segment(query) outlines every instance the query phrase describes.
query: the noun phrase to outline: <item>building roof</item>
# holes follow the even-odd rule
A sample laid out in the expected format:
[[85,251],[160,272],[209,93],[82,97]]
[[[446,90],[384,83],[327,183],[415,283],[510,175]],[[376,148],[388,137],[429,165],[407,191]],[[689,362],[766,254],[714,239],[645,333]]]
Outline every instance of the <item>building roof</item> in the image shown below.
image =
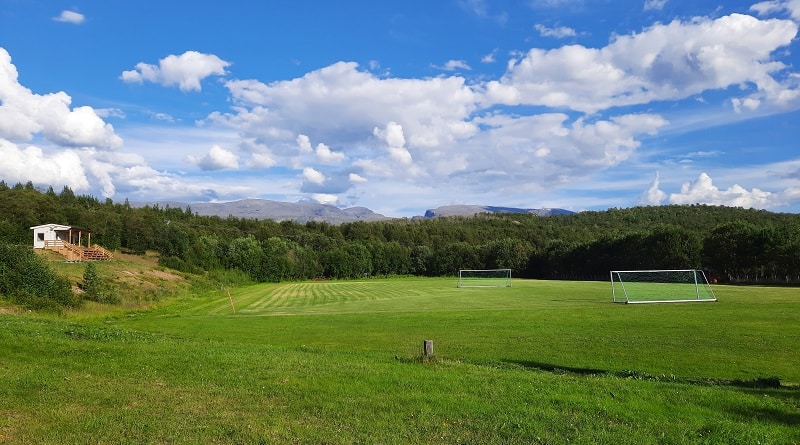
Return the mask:
[[31,230],[34,230],[42,228],[50,228],[56,230],[68,230],[72,227],[70,226],[62,225],[58,224],[54,224],[50,223],[52,224],[46,224],[35,226],[30,227]]
[[45,228],[49,228],[53,230],[62,231],[70,230],[70,229],[86,233],[92,233],[92,230],[71,226],[56,224],[46,224],[35,226],[30,227],[31,230],[41,229]]

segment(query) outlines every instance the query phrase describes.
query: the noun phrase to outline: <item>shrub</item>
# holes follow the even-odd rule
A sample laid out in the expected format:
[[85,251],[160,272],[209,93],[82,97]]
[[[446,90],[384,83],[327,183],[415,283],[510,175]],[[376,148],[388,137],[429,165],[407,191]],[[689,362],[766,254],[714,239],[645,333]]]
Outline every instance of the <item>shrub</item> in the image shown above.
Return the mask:
[[121,300],[116,288],[98,275],[96,267],[94,263],[88,262],[86,266],[81,287],[85,291],[84,298],[89,300],[107,304],[118,304]]
[[13,302],[29,309],[44,310],[51,310],[66,307],[74,307],[80,305],[80,299],[73,293],[68,279],[58,275],[52,270],[44,259],[34,253],[29,246],[0,243],[0,294],[5,295]]

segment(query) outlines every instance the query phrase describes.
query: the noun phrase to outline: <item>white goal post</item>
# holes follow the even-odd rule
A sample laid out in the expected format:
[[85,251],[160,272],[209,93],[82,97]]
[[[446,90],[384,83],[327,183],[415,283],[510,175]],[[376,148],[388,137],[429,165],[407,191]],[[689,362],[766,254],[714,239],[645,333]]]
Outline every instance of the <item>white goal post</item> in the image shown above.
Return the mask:
[[692,269],[682,270],[650,270],[610,271],[613,302],[618,303],[655,303],[678,302],[705,302],[718,301],[703,271]]
[[472,269],[461,269],[458,275],[458,288],[478,288],[501,287],[511,287],[511,269],[484,269],[480,270]]

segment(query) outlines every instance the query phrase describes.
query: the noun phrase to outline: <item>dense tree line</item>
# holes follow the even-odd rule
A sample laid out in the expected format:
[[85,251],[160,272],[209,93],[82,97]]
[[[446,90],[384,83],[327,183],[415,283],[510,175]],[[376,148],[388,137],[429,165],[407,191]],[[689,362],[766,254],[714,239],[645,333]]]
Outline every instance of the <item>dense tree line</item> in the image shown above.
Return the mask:
[[484,214],[473,217],[398,219],[371,223],[357,222],[333,225],[322,222],[296,222],[198,216],[189,209],[149,206],[140,208],[87,196],[76,196],[70,189],[39,191],[30,183],[11,186],[0,180],[0,242],[30,245],[32,225],[56,223],[92,229],[92,241],[109,249],[135,253],[158,250],[163,265],[188,272],[236,271],[257,282],[323,278],[351,278],[380,275],[405,275],[438,276],[455,274],[460,268],[512,268],[516,277],[579,279],[607,279],[609,270],[703,268],[722,281],[800,283],[800,215],[705,205],[642,207],[543,217],[525,214]]

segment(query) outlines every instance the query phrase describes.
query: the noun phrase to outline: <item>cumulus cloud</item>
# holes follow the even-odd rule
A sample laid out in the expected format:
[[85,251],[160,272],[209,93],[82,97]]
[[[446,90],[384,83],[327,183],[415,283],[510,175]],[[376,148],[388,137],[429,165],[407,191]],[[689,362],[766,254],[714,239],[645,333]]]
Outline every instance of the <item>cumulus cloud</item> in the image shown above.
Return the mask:
[[89,187],[89,182],[78,154],[72,150],[66,150],[51,154],[46,154],[41,148],[31,145],[21,147],[10,141],[0,138],[0,178],[10,183],[31,181],[35,184],[44,185],[67,185],[74,191],[86,191]]
[[741,113],[746,110],[751,111],[758,109],[762,102],[758,99],[753,97],[749,97],[747,98],[735,98],[731,99],[731,103],[735,112],[737,113]]
[[338,201],[338,197],[336,195],[330,194],[319,193],[315,193],[310,196],[313,200],[321,204],[331,205],[335,205]]
[[389,122],[384,129],[376,128],[373,131],[374,135],[382,139],[386,142],[390,158],[401,165],[407,166],[413,163],[412,155],[405,147],[406,142],[402,126],[394,122]]
[[640,139],[645,135],[654,134],[668,123],[659,115],[645,114],[635,114],[618,116],[611,119],[590,121],[582,118],[571,121],[568,115],[560,113],[548,113],[538,115],[514,117],[504,116],[492,116],[477,120],[486,130],[462,146],[460,152],[450,152],[434,161],[429,153],[420,163],[427,165],[433,164],[437,174],[448,174],[463,181],[460,187],[476,189],[488,181],[494,181],[517,193],[524,191],[538,192],[573,181],[587,178],[599,172],[628,160],[641,144]]
[[312,147],[310,139],[307,135],[301,134],[297,136],[296,140],[298,148],[301,153],[308,153],[312,151]]
[[775,197],[772,193],[755,188],[749,191],[739,185],[735,184],[725,190],[721,190],[714,185],[710,176],[702,172],[695,181],[684,183],[679,193],[670,194],[669,199],[670,204],[704,204],[763,209],[775,205]]
[[[347,178],[334,180],[311,163],[331,164],[328,152],[341,153],[340,162],[349,162],[350,169],[377,180],[398,180],[436,186],[445,180],[467,190],[477,190],[490,180],[515,191],[526,190],[542,191],[545,187],[560,186],[572,179],[586,177],[627,160],[641,144],[640,137],[656,133],[668,123],[663,117],[652,114],[626,114],[603,119],[589,118],[572,119],[563,113],[514,116],[498,112],[475,115],[481,94],[458,77],[419,79],[380,78],[357,70],[356,64],[338,63],[296,79],[265,84],[254,80],[227,82],[237,107],[233,113],[212,113],[206,121],[227,126],[251,138],[270,142],[277,163],[294,168],[312,168],[318,175],[307,177],[300,189],[305,192],[321,191],[346,190],[345,183],[354,184]],[[311,127],[315,137],[326,140],[326,144],[314,146],[307,132]],[[329,150],[328,140],[343,148],[341,152]]]
[[85,19],[84,15],[73,11],[63,10],[60,15],[53,18],[54,21],[75,24],[79,24],[83,23]]
[[683,99],[707,90],[727,88],[736,85],[750,85],[776,99],[786,89],[795,89],[790,85],[782,85],[772,76],[788,67],[770,58],[773,52],[790,44],[797,34],[797,24],[786,20],[760,20],[743,14],[733,14],[715,19],[697,18],[690,21],[676,20],[667,24],[657,24],[638,34],[619,37],[607,46],[599,49],[571,45],[549,50],[533,48],[523,58],[510,61],[507,72],[501,80],[486,84],[486,101],[514,105],[537,105],[570,109],[590,113],[614,107],[647,103],[657,101]]
[[170,55],[160,60],[158,65],[149,64],[142,62],[138,63],[133,70],[125,71],[119,76],[124,82],[133,83],[153,82],[165,86],[178,86],[181,91],[201,91],[201,80],[213,75],[222,76],[226,74],[226,68],[232,64],[212,54],[206,54],[195,51],[187,51],[180,55]]
[[39,95],[24,87],[18,81],[18,74],[9,54],[4,48],[0,47],[0,138],[16,141],[30,141],[35,135],[40,134],[54,143],[65,146],[78,147],[92,146],[103,148],[119,148],[122,144],[122,140],[114,131],[113,126],[104,122],[94,109],[85,105],[70,109],[72,98],[63,92]]
[[321,143],[316,146],[315,153],[319,161],[326,164],[342,162],[346,157],[344,153],[331,151],[327,145]]
[[247,167],[257,169],[264,168],[268,168],[276,165],[277,163],[273,156],[268,153],[253,153]]
[[567,27],[562,27],[550,28],[545,26],[541,24],[537,24],[533,26],[539,33],[542,37],[564,38],[569,37],[575,37],[577,34],[575,30],[571,28]]
[[303,179],[313,184],[320,185],[324,183],[326,179],[324,174],[311,167],[304,168],[302,173]]
[[238,162],[238,156],[234,153],[221,147],[218,145],[214,145],[203,157],[190,156],[188,157],[189,161],[199,166],[202,170],[207,171],[226,169],[236,169],[239,167]]
[[275,140],[292,141],[312,127],[315,131],[314,138],[335,146],[349,147],[358,142],[364,142],[363,136],[371,134],[373,128],[391,121],[399,122],[409,134],[409,144],[430,147],[464,138],[477,132],[478,128],[467,121],[476,107],[476,94],[461,77],[451,77],[420,79],[382,78],[368,72],[359,71],[356,63],[340,62],[309,73],[300,78],[267,84],[254,80],[236,80],[225,83],[238,107],[231,113],[213,113],[207,118],[211,122],[227,125],[252,136]]
[[355,183],[362,183],[367,182],[367,179],[363,177],[356,173],[349,173],[348,178],[350,182]]
[[655,178],[648,189],[640,196],[639,203],[640,205],[655,206],[661,205],[667,197],[666,193],[659,189],[660,176],[658,172],[656,172]]

